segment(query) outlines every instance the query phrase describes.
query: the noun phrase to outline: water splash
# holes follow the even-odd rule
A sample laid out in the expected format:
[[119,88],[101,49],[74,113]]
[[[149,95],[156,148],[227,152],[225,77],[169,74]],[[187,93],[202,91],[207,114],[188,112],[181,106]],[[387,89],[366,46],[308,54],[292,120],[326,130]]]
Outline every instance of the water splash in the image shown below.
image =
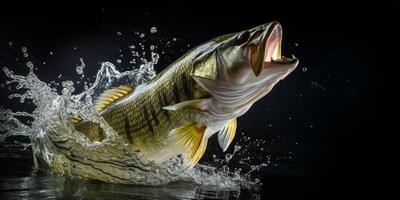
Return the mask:
[[84,78],[84,74],[83,74],[85,66],[85,64],[82,57],[81,59],[80,57],[80,60],[81,64],[76,67],[76,72],[80,75],[82,75],[81,78]]
[[[145,53],[140,54],[135,48],[140,47],[144,49],[143,43],[136,45],[129,45],[132,55],[138,58],[130,60],[130,64],[135,64],[139,60],[142,64],[132,70],[120,72],[111,62],[102,63],[93,83],[89,84],[85,83],[83,92],[76,94],[74,85],[76,82],[68,80],[61,83],[61,94],[57,84],[48,84],[38,78],[34,72],[34,66],[33,62],[27,62],[28,74],[25,76],[16,74],[7,67],[3,67],[3,71],[8,78],[7,85],[13,85],[18,92],[10,95],[9,99],[17,99],[22,103],[29,101],[36,107],[33,112],[13,111],[4,108],[0,108],[0,142],[13,135],[22,135],[30,138],[36,165],[46,168],[51,168],[52,173],[87,179],[94,179],[109,182],[143,185],[164,185],[172,182],[183,181],[188,181],[207,186],[216,186],[217,188],[234,189],[259,185],[259,179],[251,179],[250,173],[268,164],[251,165],[251,171],[245,172],[240,168],[232,169],[228,167],[229,163],[235,155],[243,150],[242,146],[236,144],[233,152],[226,154],[224,158],[216,159],[220,166],[200,164],[189,170],[183,169],[183,159],[179,156],[160,164],[144,159],[140,153],[118,140],[118,136],[102,117],[94,111],[93,101],[105,90],[115,86],[127,84],[140,85],[152,79],[156,74],[154,67],[158,62],[159,54],[155,52],[158,46],[150,46],[151,54],[151,60],[146,60]],[[99,124],[106,134],[106,138],[100,142],[92,142],[86,136],[75,130],[69,119],[72,116],[79,116],[84,120]],[[75,68],[82,81],[85,76],[84,72],[85,64],[81,57],[80,64]],[[155,34],[158,30],[153,26],[150,33]],[[30,118],[29,122],[25,122],[21,117]],[[246,157],[239,160],[248,164]],[[146,37],[144,33],[139,33],[140,38]],[[22,47],[22,52],[27,54],[27,49]],[[122,63],[119,58],[116,63]],[[121,37],[121,32],[117,32]]]

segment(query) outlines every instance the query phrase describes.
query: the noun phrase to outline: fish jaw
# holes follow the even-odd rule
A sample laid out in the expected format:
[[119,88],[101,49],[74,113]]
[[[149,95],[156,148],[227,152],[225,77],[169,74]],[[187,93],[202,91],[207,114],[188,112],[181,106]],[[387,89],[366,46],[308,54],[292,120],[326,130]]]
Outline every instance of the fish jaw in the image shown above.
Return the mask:
[[208,62],[216,64],[215,66],[209,65],[203,65],[212,70],[217,75],[205,77],[200,77],[194,76],[193,79],[205,90],[211,94],[212,102],[208,108],[214,116],[220,117],[224,120],[242,115],[250,108],[253,103],[267,94],[279,81],[283,79],[297,67],[299,61],[296,57],[288,58],[282,55],[282,27],[279,22],[271,22],[238,33],[211,52],[209,57],[215,57],[216,62]]
[[[284,71],[291,71],[284,74],[288,74],[295,69],[299,62],[297,58],[293,56],[289,58],[282,56],[282,25],[278,22],[271,22],[257,27],[259,33],[255,33],[258,37],[253,38],[251,42],[250,51],[251,51],[249,59],[256,77],[260,75],[264,69],[273,67],[280,68]],[[287,67],[289,69],[283,69]]]

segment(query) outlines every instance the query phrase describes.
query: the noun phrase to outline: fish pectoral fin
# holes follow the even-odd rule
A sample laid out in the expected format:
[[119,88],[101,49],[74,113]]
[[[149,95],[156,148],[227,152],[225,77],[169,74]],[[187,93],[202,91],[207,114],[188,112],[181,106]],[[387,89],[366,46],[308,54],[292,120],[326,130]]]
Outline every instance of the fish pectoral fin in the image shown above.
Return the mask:
[[183,154],[188,165],[192,167],[197,164],[203,155],[206,149],[207,145],[208,139],[204,137],[205,127],[200,127],[195,123],[189,123],[189,124],[173,129],[169,134],[167,140],[169,147],[174,149],[171,151],[177,152],[177,154]]
[[207,109],[208,105],[211,100],[210,98],[205,98],[207,99],[197,99],[193,100],[185,101],[172,105],[163,107],[163,109],[172,111],[176,111],[182,109],[187,108],[191,109],[195,109],[203,111]]
[[116,87],[105,91],[101,94],[96,102],[95,107],[96,112],[100,112],[106,108],[114,102],[119,99],[126,96],[132,92],[133,92],[134,88],[134,87],[126,85],[121,85],[123,86]]
[[237,126],[237,122],[236,118],[232,118],[234,119],[230,119],[223,128],[219,131],[218,136],[218,142],[223,151],[226,151],[230,144],[233,140],[235,135]]

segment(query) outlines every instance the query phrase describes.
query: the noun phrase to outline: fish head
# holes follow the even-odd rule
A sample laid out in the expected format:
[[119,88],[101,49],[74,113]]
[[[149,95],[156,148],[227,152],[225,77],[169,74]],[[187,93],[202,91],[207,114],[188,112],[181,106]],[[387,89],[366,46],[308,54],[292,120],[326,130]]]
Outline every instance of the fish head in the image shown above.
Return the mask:
[[265,81],[266,77],[280,80],[284,78],[298,66],[298,61],[297,57],[287,58],[281,55],[282,43],[282,26],[277,22],[272,22],[233,34],[222,42],[215,49],[217,64],[219,68],[223,68],[227,74],[227,81],[234,85],[240,85],[253,84],[256,82]]
[[276,83],[283,79],[295,69],[299,62],[296,57],[288,58],[281,55],[282,37],[282,26],[277,22],[271,22],[250,29],[235,33],[224,35],[211,40],[210,46],[195,63],[193,72],[193,76],[196,82],[212,95],[213,101],[221,114],[240,115],[244,113],[253,103],[268,93]]

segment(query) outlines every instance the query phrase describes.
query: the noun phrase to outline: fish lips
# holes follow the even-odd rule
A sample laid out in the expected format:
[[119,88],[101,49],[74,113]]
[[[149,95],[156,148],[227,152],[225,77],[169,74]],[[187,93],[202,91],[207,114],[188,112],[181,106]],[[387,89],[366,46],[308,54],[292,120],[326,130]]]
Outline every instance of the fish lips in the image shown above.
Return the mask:
[[281,67],[289,67],[290,72],[294,70],[297,65],[299,61],[296,57],[288,58],[281,56],[282,34],[282,28],[279,22],[273,22],[267,24],[261,25],[257,27],[253,31],[252,38],[249,43],[250,49],[250,62],[254,72],[255,76],[259,76],[263,68],[280,66]]

